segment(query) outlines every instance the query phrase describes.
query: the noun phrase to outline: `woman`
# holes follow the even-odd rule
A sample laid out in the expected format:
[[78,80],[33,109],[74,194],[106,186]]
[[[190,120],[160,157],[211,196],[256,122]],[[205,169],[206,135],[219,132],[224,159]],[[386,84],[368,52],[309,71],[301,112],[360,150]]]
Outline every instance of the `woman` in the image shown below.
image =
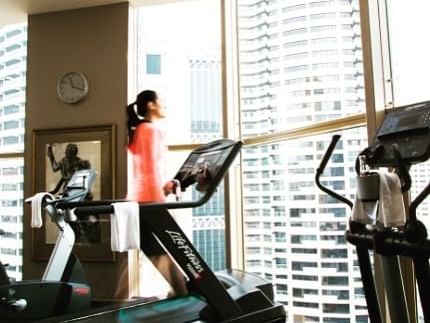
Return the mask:
[[[165,117],[165,109],[160,101],[156,92],[151,90],[146,90],[139,93],[135,102],[127,106],[128,126],[128,150],[132,157],[133,166],[131,180],[133,181],[129,187],[127,199],[142,202],[161,202],[165,200],[166,196],[174,191],[175,187],[174,182],[170,181],[164,181],[164,175],[167,151],[167,147],[164,142],[164,133],[156,123]],[[172,261],[149,230],[143,225],[141,225],[141,248],[154,265],[160,272],[170,285],[172,290],[167,297],[187,295],[187,291],[185,279],[182,273]]]

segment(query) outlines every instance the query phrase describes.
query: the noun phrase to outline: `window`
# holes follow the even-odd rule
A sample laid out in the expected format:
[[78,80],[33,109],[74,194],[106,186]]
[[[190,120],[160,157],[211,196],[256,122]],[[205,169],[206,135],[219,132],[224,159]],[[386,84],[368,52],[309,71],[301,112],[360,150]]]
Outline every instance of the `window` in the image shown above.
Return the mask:
[[146,57],[146,73],[149,74],[155,74],[160,75],[161,73],[161,56],[159,55],[151,54],[147,54]]
[[[330,135],[325,135],[277,142],[277,145],[263,145],[254,147],[260,148],[265,147],[270,155],[278,155],[279,165],[270,164],[271,169],[275,171],[270,173],[270,182],[283,182],[284,186],[291,189],[264,191],[260,190],[259,196],[269,195],[273,199],[278,195],[286,195],[289,201],[276,206],[277,217],[285,220],[285,226],[278,228],[267,243],[262,239],[263,232],[259,233],[260,238],[257,243],[250,239],[251,231],[245,227],[245,245],[250,247],[255,245],[262,246],[263,242],[266,249],[272,249],[271,254],[274,260],[281,258],[279,254],[275,254],[275,248],[285,240],[279,238],[282,231],[287,239],[286,251],[283,255],[287,260],[286,267],[292,269],[294,274],[288,278],[288,283],[289,294],[293,293],[292,289],[298,279],[312,282],[312,289],[318,290],[323,286],[329,286],[325,290],[335,292],[339,286],[348,286],[348,282],[353,280],[346,276],[340,277],[307,275],[307,273],[326,272],[317,268],[325,268],[334,273],[342,273],[359,278],[359,273],[349,270],[348,259],[355,256],[347,247],[343,234],[347,227],[347,220],[348,208],[344,205],[337,202],[338,207],[327,207],[315,208],[309,207],[309,200],[313,203],[324,203],[331,200],[315,188],[313,179],[318,162],[321,158],[321,154],[316,149],[321,142],[322,148],[328,146]],[[329,184],[343,190],[350,190],[349,179],[355,177],[354,171],[350,172],[343,157],[348,151],[358,153],[364,143],[358,139],[366,137],[363,127],[342,133],[342,139],[336,148],[323,176]],[[273,267],[252,266],[261,258],[258,254],[246,254],[246,270],[274,276]],[[244,162],[249,158],[255,158],[258,150],[245,150],[243,157]],[[338,296],[361,305],[365,305],[364,299],[356,300],[348,294]],[[276,170],[282,170],[286,168],[289,173],[288,177],[276,175]],[[279,302],[287,302],[287,298],[282,294],[276,294]],[[244,190],[244,209],[250,207],[246,199],[248,193]],[[287,308],[294,313],[296,306],[292,303],[288,303]],[[343,145],[347,140],[357,140],[355,144]],[[332,295],[328,291],[321,299],[330,299]],[[294,231],[299,225],[302,229],[299,234]],[[245,224],[252,220],[245,215]],[[243,177],[243,185],[247,184],[248,180]],[[331,244],[329,248],[322,247],[327,243]],[[272,201],[272,213],[276,211]],[[297,305],[297,310],[299,314],[301,306]],[[250,171],[246,165],[243,171]],[[249,182],[255,184],[255,178]],[[253,230],[253,239],[257,235]],[[317,196],[323,196],[320,201]],[[354,161],[348,162],[352,166]],[[328,222],[327,217],[333,219]],[[326,221],[321,220],[322,215]],[[257,220],[253,217],[253,223]],[[306,185],[308,182],[313,185]]]
[[[426,18],[426,14],[430,8],[430,4],[426,1],[412,0],[407,3],[386,1],[387,11],[387,26],[389,33],[389,39],[390,67],[392,71],[391,78],[394,103],[397,106],[428,100],[428,92],[425,85],[425,76],[430,73],[430,64],[426,53],[430,48],[428,42],[423,42],[421,37],[415,37],[412,35],[420,35],[429,25]],[[405,19],[404,14],[406,9],[412,13]]]
[[[425,20],[425,14],[430,8],[430,2],[413,0],[406,3],[399,3],[391,1],[384,1],[386,17],[380,17],[384,23],[387,30],[387,36],[388,42],[382,44],[383,51],[386,55],[382,57],[385,66],[389,66],[390,73],[386,73],[385,76],[387,96],[384,103],[395,106],[400,106],[429,100],[427,90],[425,85],[425,77],[430,71],[430,65],[428,58],[425,54],[429,49],[428,43],[423,41],[421,36],[423,31],[427,29],[429,20]],[[428,176],[430,169],[430,161],[413,166],[411,169],[412,185],[411,190],[411,196],[413,200],[428,183]],[[424,201],[417,210],[417,218],[424,223],[427,228],[430,224],[430,205],[428,201]],[[418,309],[417,322],[424,322],[420,297],[417,297]],[[410,11],[406,18],[403,14],[406,10]]]
[[3,263],[8,263],[7,274],[12,279],[20,280],[22,276],[22,248],[23,184],[23,159],[24,111],[25,99],[26,43],[27,34],[25,25],[20,24],[0,27],[0,53],[8,53],[0,56],[0,64],[3,68],[0,77],[0,201],[1,208],[0,213],[0,228],[6,232],[0,238],[0,258]]
[[[157,4],[137,8],[137,83],[136,92],[146,89],[156,90],[165,104],[167,113],[166,124],[167,143],[172,147],[169,157],[169,176],[174,176],[175,172],[182,164],[194,144],[205,143],[222,137],[223,132],[222,117],[222,88],[220,7],[218,1],[204,0],[202,1],[183,1],[171,3]],[[177,217],[179,223],[212,269],[217,270],[225,269],[226,265],[224,184],[221,184],[210,201],[199,208],[181,210],[181,215]],[[154,296],[148,289],[163,290],[165,283],[158,280],[153,280],[144,272],[141,276],[141,296]],[[142,259],[141,270],[148,270]],[[248,172],[250,178],[257,176],[254,172]],[[257,188],[251,185],[247,188],[252,192]],[[185,148],[175,149],[178,144],[185,145]],[[259,203],[252,196],[251,203]],[[250,248],[250,252],[255,254],[255,249]]]
[[[326,184],[352,199],[355,192],[354,157],[366,146],[367,136],[365,112],[365,100],[359,0],[302,1],[289,5],[281,1],[237,0],[232,29],[226,25],[226,37],[237,34],[237,39],[224,39],[225,61],[221,60],[220,15],[218,6],[205,16],[203,7],[211,8],[216,1],[205,0],[146,7],[140,12],[142,29],[140,50],[146,55],[160,55],[159,73],[148,74],[146,57],[138,63],[138,87],[161,87],[168,99],[175,98],[175,102],[167,103],[169,119],[175,121],[167,127],[174,130],[179,123],[184,131],[175,131],[169,140],[171,145],[200,143],[219,137],[228,129],[228,136],[245,141],[241,161],[242,208],[245,269],[272,281],[275,288],[276,300],[286,305],[290,321],[347,322],[367,322],[366,304],[363,298],[354,250],[348,248],[343,233],[347,227],[349,208],[318,191],[312,184],[316,167],[334,132],[343,134],[323,177]],[[421,30],[426,24],[417,26],[418,22],[428,20],[412,18],[413,23],[400,16],[402,4],[389,4],[388,9],[393,74],[392,83],[395,102],[404,102],[414,92],[413,100],[426,99],[424,87],[420,94],[408,89],[415,83],[412,77],[417,71],[410,67],[410,48],[418,48],[413,57],[425,58],[426,46],[419,38],[404,40],[396,30],[405,30],[404,23]],[[203,222],[225,206],[220,204],[194,213],[193,226],[198,222],[202,232],[193,232],[194,240],[204,241],[209,233],[214,235],[209,239],[224,239],[223,220]],[[166,14],[184,37],[170,38],[175,31],[166,31],[168,42],[163,42],[155,31],[166,27]],[[234,112],[234,118],[222,116],[223,105]],[[279,275],[279,268],[290,268],[293,275]],[[231,80],[228,75],[231,70],[238,71],[238,80]],[[303,316],[303,308],[312,308],[312,315]],[[312,302],[298,298],[314,296],[319,293]],[[405,54],[408,61],[402,63],[400,53]],[[306,280],[306,288],[297,288],[302,282]],[[174,22],[175,15],[182,18],[180,23]],[[205,227],[209,222],[214,226],[209,230]],[[210,259],[210,251],[201,250]],[[208,243],[211,249],[218,250],[216,246]],[[417,11],[428,12],[424,6]],[[180,78],[180,84],[171,81]],[[411,73],[401,74],[409,68]],[[291,300],[291,294],[299,300]]]
[[[139,7],[137,11],[137,50],[137,85],[136,92],[149,88],[156,90],[162,97],[167,110],[166,129],[175,129],[166,133],[169,145],[179,144],[202,143],[222,137],[222,119],[221,60],[220,9],[218,1],[205,0],[203,1],[187,1]],[[191,19],[184,19],[184,17],[194,17]]]

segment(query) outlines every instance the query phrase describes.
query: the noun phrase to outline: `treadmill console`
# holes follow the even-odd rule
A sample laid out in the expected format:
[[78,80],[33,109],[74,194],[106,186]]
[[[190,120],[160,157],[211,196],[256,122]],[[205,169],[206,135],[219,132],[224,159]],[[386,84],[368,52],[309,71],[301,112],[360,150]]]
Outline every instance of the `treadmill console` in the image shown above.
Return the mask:
[[91,169],[86,169],[82,170],[79,170],[74,173],[72,177],[67,184],[64,191],[63,196],[64,197],[72,198],[73,199],[76,195],[77,201],[81,199],[86,196],[90,192],[91,188],[95,181],[96,177],[96,172]]
[[179,181],[182,192],[185,191],[187,187],[196,184],[196,189],[201,192],[204,193],[214,190],[226,172],[242,146],[242,142],[238,141],[234,141],[227,139],[221,139],[206,144],[192,151],[179,170],[174,178]]
[[366,162],[370,165],[375,167],[380,166],[395,166],[397,162],[393,154],[392,145],[397,144],[403,160],[408,164],[412,164],[425,161],[430,157],[430,101],[427,101],[396,108],[388,113],[376,134],[374,142],[371,144],[365,153],[366,157]]

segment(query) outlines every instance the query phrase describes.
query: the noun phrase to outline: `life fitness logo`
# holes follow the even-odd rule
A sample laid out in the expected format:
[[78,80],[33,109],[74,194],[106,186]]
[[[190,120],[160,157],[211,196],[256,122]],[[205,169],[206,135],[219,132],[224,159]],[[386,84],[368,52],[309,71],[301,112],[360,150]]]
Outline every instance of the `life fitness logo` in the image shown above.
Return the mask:
[[185,256],[189,261],[186,265],[187,268],[196,280],[199,280],[201,277],[201,275],[204,271],[204,269],[196,255],[193,251],[191,247],[187,242],[185,238],[179,232],[171,231],[166,230],[166,232],[170,237],[175,245],[178,246],[178,250],[182,251]]

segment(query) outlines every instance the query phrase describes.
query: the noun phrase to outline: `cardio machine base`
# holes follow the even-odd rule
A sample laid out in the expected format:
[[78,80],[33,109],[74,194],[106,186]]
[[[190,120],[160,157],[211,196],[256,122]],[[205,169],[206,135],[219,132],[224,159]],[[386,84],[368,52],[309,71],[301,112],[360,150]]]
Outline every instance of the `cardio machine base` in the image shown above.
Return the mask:
[[76,283],[72,283],[43,281],[24,281],[0,286],[0,322],[27,322],[33,320],[43,319],[63,314],[76,312],[83,309],[90,307],[91,297],[90,289],[88,285]]
[[[250,323],[254,322],[277,323],[285,323],[285,312],[283,306],[278,304],[272,305],[273,295],[272,284],[257,275],[234,269],[218,271],[214,273],[232,297],[247,313],[236,318],[225,320],[219,319],[207,308],[208,304],[199,292],[191,292],[188,296],[147,302],[140,300],[131,301],[120,305],[116,304],[106,305],[77,313],[55,317],[43,321],[43,323],[66,322],[85,322],[89,323],[122,322],[178,323],[191,322],[206,323],[210,322],[225,323]],[[211,317],[203,318],[202,311]],[[245,296],[250,293],[258,296]]]

